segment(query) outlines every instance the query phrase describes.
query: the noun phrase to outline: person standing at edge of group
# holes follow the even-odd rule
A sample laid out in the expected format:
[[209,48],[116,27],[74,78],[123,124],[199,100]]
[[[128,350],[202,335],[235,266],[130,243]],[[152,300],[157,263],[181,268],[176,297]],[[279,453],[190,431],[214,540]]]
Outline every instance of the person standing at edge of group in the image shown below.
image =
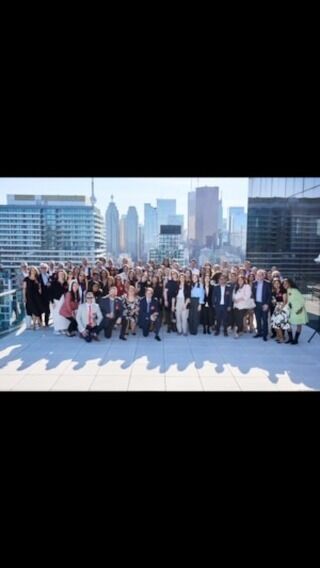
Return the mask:
[[94,296],[92,292],[87,292],[86,297],[86,303],[80,304],[76,315],[76,319],[81,337],[87,342],[91,342],[92,340],[99,341],[98,333],[99,331],[99,326],[103,318],[99,305],[95,303]]
[[103,319],[99,326],[98,334],[104,328],[104,332],[105,338],[110,339],[112,335],[113,328],[116,323],[121,323],[120,336],[118,337],[122,340],[126,340],[125,334],[126,330],[127,322],[126,318],[123,315],[123,304],[121,299],[117,295],[117,286],[112,286],[107,296],[100,298],[99,303],[100,308],[103,316]]
[[23,288],[23,292],[27,315],[32,317],[33,325],[34,330],[41,327],[41,316],[43,312],[43,307],[41,293],[41,285],[39,279],[39,272],[37,268],[33,266],[30,267],[29,276],[25,277]]
[[251,288],[247,281],[246,277],[242,276],[238,276],[237,283],[233,290],[233,300],[235,319],[235,327],[234,338],[238,338],[243,332],[244,319],[248,309],[254,305],[251,296]]
[[214,316],[213,312],[212,301],[213,285],[210,284],[210,278],[211,278],[210,274],[205,274],[204,279],[204,283],[203,287],[204,293],[201,316],[203,328],[203,334],[211,334],[210,328],[213,324],[214,320]]
[[66,333],[67,336],[72,337],[77,334],[78,325],[76,319],[76,313],[78,309],[80,302],[79,284],[77,280],[72,280],[69,285],[69,290],[65,296],[63,304],[60,309],[60,315],[68,319],[70,323],[68,329]]
[[147,337],[149,334],[151,324],[152,322],[154,326],[155,336],[156,341],[161,341],[161,338],[159,337],[159,333],[161,325],[161,320],[159,316],[159,306],[157,300],[153,299],[153,289],[149,287],[145,291],[145,297],[140,301],[139,312],[139,316],[138,323],[143,332],[143,336]]
[[297,325],[294,340],[293,337],[292,329],[288,332],[289,340],[285,343],[298,344],[298,340],[302,329],[302,325],[308,323],[308,316],[307,312],[305,308],[305,301],[302,293],[298,290],[297,286],[293,280],[289,278],[286,278],[283,283],[284,287],[287,292],[288,305],[289,309],[289,325]]
[[[16,275],[15,280],[15,285],[17,289],[23,289],[24,287],[24,282],[27,277],[29,277],[29,271],[27,262],[22,262],[20,266],[20,269]],[[31,329],[31,325],[32,317],[30,316],[26,313],[25,320],[27,329]]]
[[44,311],[45,321],[45,326],[47,327],[49,326],[50,310],[50,293],[51,279],[48,270],[48,265],[45,263],[40,263],[40,271],[39,280],[41,285],[42,295],[42,302]]
[[267,341],[268,329],[268,314],[272,300],[272,296],[271,283],[265,279],[265,271],[261,269],[256,272],[256,280],[252,284],[252,296],[254,301],[256,305],[255,312],[257,328],[257,332],[254,338],[263,337],[263,341]]
[[172,311],[176,312],[177,331],[180,336],[183,332],[184,337],[188,335],[188,324],[189,308],[191,297],[191,286],[185,282],[185,274],[181,273],[179,277],[179,283],[178,292],[176,296],[172,302]]
[[200,321],[200,315],[202,306],[204,302],[204,290],[198,274],[195,271],[192,276],[191,296],[190,300],[189,321],[189,329],[191,335],[196,335],[198,332],[198,328]]
[[231,286],[226,284],[226,276],[223,274],[221,274],[219,280],[219,285],[213,287],[213,297],[212,302],[215,309],[216,317],[216,329],[215,334],[217,337],[220,333],[221,322],[223,324],[224,332],[224,336],[228,336],[227,328],[228,324],[228,314],[230,313],[232,306],[232,295]]

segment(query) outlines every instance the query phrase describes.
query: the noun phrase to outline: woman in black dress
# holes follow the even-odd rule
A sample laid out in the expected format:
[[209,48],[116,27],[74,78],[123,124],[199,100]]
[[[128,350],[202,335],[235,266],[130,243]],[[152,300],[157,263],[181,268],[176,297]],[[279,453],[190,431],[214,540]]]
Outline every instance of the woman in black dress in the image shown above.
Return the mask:
[[44,309],[41,296],[41,285],[39,281],[39,272],[36,267],[31,267],[29,272],[29,276],[24,279],[23,291],[24,289],[24,299],[26,307],[26,311],[27,315],[32,317],[32,327],[34,330],[41,327],[41,314],[43,313]]
[[204,282],[203,286],[204,290],[204,302],[202,306],[202,310],[201,317],[203,328],[203,334],[211,334],[210,328],[214,322],[214,317],[212,303],[212,298],[213,286],[210,282],[211,278],[211,274],[207,272],[204,278]]
[[158,301],[159,309],[159,317],[162,322],[163,306],[164,302],[163,293],[163,284],[161,280],[161,283],[158,276],[153,276],[152,279],[152,287],[154,292],[153,295],[153,299],[155,299]]

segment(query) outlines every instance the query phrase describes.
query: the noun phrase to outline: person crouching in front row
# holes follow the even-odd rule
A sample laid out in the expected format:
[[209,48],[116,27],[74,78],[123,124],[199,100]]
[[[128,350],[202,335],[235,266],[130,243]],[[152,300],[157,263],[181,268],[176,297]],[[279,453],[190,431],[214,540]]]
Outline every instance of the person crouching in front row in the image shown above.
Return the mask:
[[161,320],[159,316],[159,306],[157,300],[152,298],[153,294],[153,288],[147,287],[145,293],[145,297],[140,301],[139,312],[139,317],[138,321],[139,327],[141,327],[143,331],[143,336],[146,337],[149,335],[150,327],[152,323],[154,324],[155,338],[157,341],[161,341],[159,334],[160,329],[161,325]]
[[109,295],[100,298],[99,303],[100,308],[103,316],[103,320],[99,326],[98,333],[103,329],[104,329],[105,338],[109,339],[112,335],[112,331],[116,322],[121,324],[120,339],[126,340],[125,333],[126,332],[127,320],[123,315],[123,304],[121,299],[117,297],[117,286],[112,286],[109,291]]
[[100,323],[101,323],[103,318],[99,305],[95,303],[94,296],[92,292],[87,292],[86,297],[86,302],[79,305],[76,316],[76,320],[78,325],[78,329],[82,338],[84,338],[86,342],[91,342],[93,338],[94,340],[99,341],[98,335]]

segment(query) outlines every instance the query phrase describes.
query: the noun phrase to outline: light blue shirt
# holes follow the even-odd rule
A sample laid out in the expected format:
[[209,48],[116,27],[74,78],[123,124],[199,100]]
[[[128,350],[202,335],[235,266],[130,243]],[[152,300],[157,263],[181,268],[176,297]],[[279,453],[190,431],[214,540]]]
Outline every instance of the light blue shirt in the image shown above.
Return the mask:
[[202,285],[201,284],[198,288],[197,284],[196,286],[193,286],[191,290],[191,298],[199,298],[199,303],[202,304],[204,303],[204,289]]
[[262,302],[262,298],[263,284],[263,280],[257,282],[256,297],[256,301],[258,302]]

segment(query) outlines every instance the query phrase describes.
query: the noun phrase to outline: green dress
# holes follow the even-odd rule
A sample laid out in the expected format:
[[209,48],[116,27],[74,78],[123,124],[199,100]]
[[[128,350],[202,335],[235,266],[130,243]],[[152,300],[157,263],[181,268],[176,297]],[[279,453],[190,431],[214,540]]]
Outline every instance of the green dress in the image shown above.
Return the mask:
[[[290,288],[287,292],[288,296],[288,302],[290,310],[289,317],[289,323],[295,325],[302,325],[308,323],[308,316],[305,307],[305,303],[304,298],[300,291],[294,288]],[[302,311],[298,314],[297,313],[302,307]]]

